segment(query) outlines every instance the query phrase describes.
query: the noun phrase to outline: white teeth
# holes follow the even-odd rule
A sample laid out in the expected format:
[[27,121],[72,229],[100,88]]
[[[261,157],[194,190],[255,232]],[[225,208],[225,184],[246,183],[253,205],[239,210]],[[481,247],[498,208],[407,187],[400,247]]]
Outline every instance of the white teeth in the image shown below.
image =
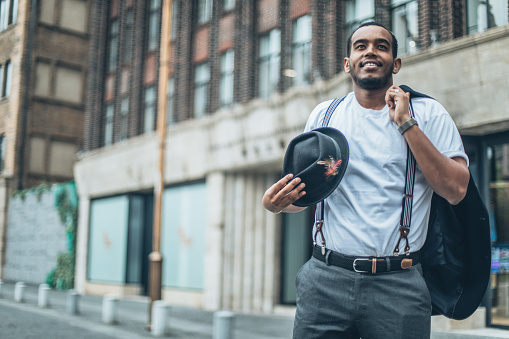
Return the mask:
[[365,66],[378,66],[374,63],[366,63]]

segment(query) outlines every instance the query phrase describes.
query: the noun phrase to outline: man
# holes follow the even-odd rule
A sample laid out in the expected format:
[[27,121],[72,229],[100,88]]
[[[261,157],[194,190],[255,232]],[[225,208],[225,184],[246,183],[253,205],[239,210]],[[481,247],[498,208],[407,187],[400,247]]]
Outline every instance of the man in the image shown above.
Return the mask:
[[[315,247],[312,258],[302,267],[297,276],[297,307],[294,329],[294,338],[430,338],[431,307],[429,295],[419,263],[419,250],[425,242],[432,192],[436,192],[453,204],[459,203],[465,195],[469,180],[468,161],[457,129],[447,111],[437,102],[429,98],[412,99],[416,125],[409,115],[409,94],[393,84],[393,74],[397,74],[401,67],[401,59],[397,57],[397,42],[395,36],[383,26],[372,21],[360,26],[349,38],[344,68],[353,80],[353,92],[348,94],[332,116],[329,126],[339,129],[349,142],[350,158],[342,183],[324,202],[324,219],[323,232],[327,247],[323,255]],[[304,182],[288,174],[268,189],[263,198],[264,207],[273,213],[298,212],[305,209],[292,204],[306,194]],[[407,237],[410,250],[410,266],[402,264],[405,257],[405,241],[399,242],[400,234],[401,199],[404,192],[408,144],[417,162],[413,199],[411,230]],[[310,116],[305,131],[321,127],[322,119],[331,101],[317,105]],[[374,271],[357,272],[356,266],[369,258]],[[341,267],[328,261],[333,257],[351,264]],[[388,266],[382,273],[376,272],[377,262]],[[395,257],[397,247],[401,254]]]

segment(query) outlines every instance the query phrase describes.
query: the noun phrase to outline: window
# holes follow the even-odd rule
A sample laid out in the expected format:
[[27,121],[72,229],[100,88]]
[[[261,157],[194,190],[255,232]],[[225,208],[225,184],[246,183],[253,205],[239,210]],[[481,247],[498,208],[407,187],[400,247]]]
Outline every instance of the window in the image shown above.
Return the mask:
[[354,29],[358,27],[361,24],[365,22],[374,20],[374,0],[346,0],[346,21],[347,25],[346,30],[347,37],[352,33]]
[[295,71],[293,81],[294,85],[305,85],[311,83],[311,43],[312,39],[311,32],[311,15],[306,15],[294,21],[293,28],[292,51],[292,61],[293,71]]
[[34,95],[41,97],[50,97],[50,89],[51,66],[49,63],[41,61],[37,61],[35,68],[35,74]]
[[467,33],[472,34],[478,32],[482,32],[490,28],[508,24],[508,2],[503,0],[466,0],[467,14]]
[[206,22],[210,20],[212,16],[212,14],[213,0],[199,0],[198,3],[198,23],[201,24]]
[[10,61],[6,61],[4,68],[3,76],[1,80],[3,84],[2,89],[1,96],[2,98],[6,98],[10,96],[11,91],[12,75],[12,65]]
[[113,131],[114,109],[114,105],[112,104],[108,104],[107,106],[106,104],[105,115],[104,136],[104,147],[113,143]]
[[61,9],[60,22],[60,27],[71,30],[83,33],[87,33],[88,19],[88,6],[87,1],[83,0],[62,0],[60,11]]
[[228,11],[234,8],[235,6],[235,0],[223,0],[223,11]]
[[16,23],[17,19],[18,4],[18,0],[0,0],[0,31],[4,30],[10,25]]
[[83,82],[82,71],[80,70],[62,66],[56,66],[55,85],[55,90],[54,97],[59,100],[71,102],[76,103],[82,103],[82,92]]
[[[207,188],[205,183],[195,183],[165,189],[163,195],[161,238],[161,255],[169,260],[163,261],[162,274],[162,286],[183,289],[201,290],[204,286],[204,272],[206,245],[207,204],[206,197]],[[192,265],[193,269],[186,269]]]
[[120,119],[120,135],[119,140],[122,140],[127,139],[128,127],[128,122],[129,102],[129,97],[126,97],[122,98],[121,106]]
[[54,24],[55,16],[55,4],[56,0],[46,0],[44,1],[39,1],[39,7],[40,5],[39,14],[39,18],[40,22],[41,22],[52,25]]
[[118,33],[119,35],[119,27],[118,20],[116,19],[110,22],[109,52],[108,69],[108,71],[114,71],[117,67],[118,48],[119,40]]
[[75,156],[77,149],[76,145],[72,143],[53,140],[50,143],[50,148],[48,166],[49,173],[50,175],[66,177],[72,177],[73,173],[73,168]]
[[4,76],[4,66],[2,65],[0,65],[0,97],[3,97],[3,93],[4,81],[3,82]]
[[179,5],[178,7],[179,2],[173,0],[172,5],[171,19],[170,34],[170,40],[172,40],[176,39],[177,35],[178,19],[179,9]]
[[1,135],[0,138],[0,172],[4,170],[5,166],[5,162],[6,144],[6,140],[5,135]]
[[156,107],[157,102],[156,91],[155,86],[151,86],[146,88],[145,93],[145,103],[144,126],[144,133],[149,133],[155,129]]
[[149,24],[148,41],[148,50],[154,50],[158,47],[159,43],[160,19],[160,12],[161,0],[151,0],[150,3]]
[[221,61],[220,70],[221,74],[220,85],[220,103],[221,107],[227,107],[232,105],[234,101],[234,86],[233,88],[234,80],[234,50],[229,50],[221,55]]
[[417,0],[405,1],[407,0],[392,0],[392,29],[398,41],[398,54],[411,53],[416,52],[418,49],[418,12],[418,4]]
[[175,78],[171,77],[168,79],[167,88],[167,96],[166,117],[166,123],[167,125],[171,125],[175,123],[174,111],[174,107],[173,107],[175,100],[175,92],[174,79]]
[[196,119],[202,117],[206,114],[207,104],[208,90],[208,86],[210,78],[210,71],[208,63],[204,62],[205,63],[200,64],[195,67],[195,77],[194,100],[194,115]]
[[280,32],[278,29],[274,29],[260,38],[259,67],[259,96],[263,98],[269,97],[276,89],[279,81],[280,67],[280,55],[281,41]]
[[134,12],[132,8],[133,7],[129,8],[126,15],[126,19],[125,36],[123,41],[124,43],[123,63],[128,63],[132,60],[133,40],[133,34]]

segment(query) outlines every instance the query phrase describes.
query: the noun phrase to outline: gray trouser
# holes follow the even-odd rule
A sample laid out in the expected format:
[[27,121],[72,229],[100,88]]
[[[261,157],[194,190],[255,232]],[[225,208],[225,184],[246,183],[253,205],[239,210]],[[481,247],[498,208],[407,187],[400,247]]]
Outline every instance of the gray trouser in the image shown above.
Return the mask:
[[359,273],[335,266],[328,266],[322,261],[312,258],[301,268],[296,278],[297,292],[297,308],[294,325],[293,339],[331,338],[394,339],[400,338],[425,339],[430,339],[431,305],[429,293],[423,278],[420,264],[403,271],[392,272],[372,275]]

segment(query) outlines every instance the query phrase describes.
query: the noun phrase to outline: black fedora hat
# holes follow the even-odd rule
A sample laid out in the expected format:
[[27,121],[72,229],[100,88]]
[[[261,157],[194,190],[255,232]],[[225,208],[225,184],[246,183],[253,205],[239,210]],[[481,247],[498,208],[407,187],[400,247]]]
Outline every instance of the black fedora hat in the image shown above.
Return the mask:
[[344,175],[348,164],[349,154],[349,150],[348,143],[345,137],[339,130],[329,127],[322,127],[302,134],[294,138],[288,145],[285,156],[283,166],[283,176],[292,173],[296,179],[298,176],[306,186],[304,190],[307,194],[292,204],[302,207],[313,205],[321,201],[331,194],[337,187]]

